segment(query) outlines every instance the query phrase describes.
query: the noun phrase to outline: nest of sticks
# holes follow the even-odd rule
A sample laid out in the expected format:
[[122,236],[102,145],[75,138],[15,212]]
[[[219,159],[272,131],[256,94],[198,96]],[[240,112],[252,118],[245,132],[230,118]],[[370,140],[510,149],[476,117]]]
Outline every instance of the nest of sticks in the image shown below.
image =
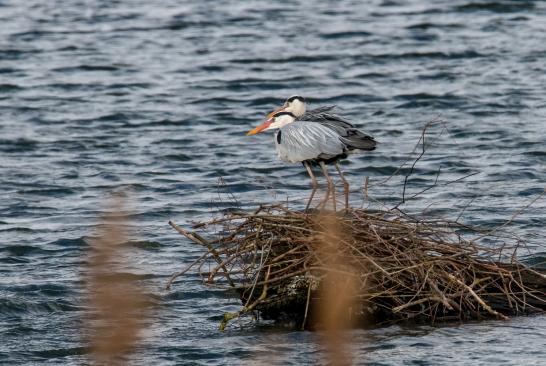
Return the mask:
[[[342,296],[349,300],[338,315],[351,320],[351,325],[384,324],[407,321],[431,323],[488,318],[506,319],[510,316],[543,312],[546,308],[546,276],[538,270],[527,266],[516,259],[517,246],[508,246],[507,242],[518,239],[500,231],[479,231],[455,222],[417,219],[396,211],[367,212],[361,209],[349,209],[343,213],[292,211],[281,205],[263,206],[251,213],[234,213],[194,226],[202,235],[195,231],[188,231],[170,222],[177,231],[204,248],[204,254],[189,267],[171,277],[168,287],[177,277],[196,267],[204,283],[236,290],[243,304],[240,312],[225,314],[221,329],[232,319],[248,314],[289,323],[301,329],[312,329],[321,326],[320,309],[328,296]],[[328,283],[333,284],[333,291],[324,290]]]

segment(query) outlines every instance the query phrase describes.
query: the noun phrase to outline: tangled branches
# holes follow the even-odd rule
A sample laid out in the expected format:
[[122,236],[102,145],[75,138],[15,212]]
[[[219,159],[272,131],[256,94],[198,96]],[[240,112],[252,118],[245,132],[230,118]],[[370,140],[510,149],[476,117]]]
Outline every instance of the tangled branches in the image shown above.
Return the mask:
[[[344,309],[353,324],[380,324],[412,320],[431,323],[453,320],[489,318],[505,319],[510,315],[527,314],[546,310],[546,276],[517,261],[514,254],[516,248],[503,245],[499,248],[493,248],[468,239],[466,234],[482,234],[455,222],[433,220],[425,221],[414,219],[396,211],[369,212],[354,208],[344,214],[307,213],[291,211],[281,205],[261,207],[253,213],[228,215],[193,227],[210,234],[216,232],[216,239],[206,239],[195,232],[187,231],[170,222],[171,226],[192,241],[205,247],[206,251],[197,261],[183,271],[172,276],[168,286],[178,277],[195,266],[206,284],[236,289],[244,305],[238,313],[225,315],[221,328],[230,320],[248,313],[257,312],[265,319],[289,319],[301,328],[320,327],[322,321],[317,310],[328,292],[322,291],[327,276],[335,272],[338,284],[344,278],[352,279],[351,305]],[[502,234],[487,232],[488,238],[503,241]]]

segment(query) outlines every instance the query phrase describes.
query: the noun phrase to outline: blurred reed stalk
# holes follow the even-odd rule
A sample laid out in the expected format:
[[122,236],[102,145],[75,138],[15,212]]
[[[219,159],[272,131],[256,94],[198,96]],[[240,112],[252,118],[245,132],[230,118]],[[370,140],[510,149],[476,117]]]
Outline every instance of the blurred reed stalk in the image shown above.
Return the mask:
[[95,235],[91,245],[86,274],[87,290],[89,311],[87,316],[85,333],[91,352],[91,358],[94,363],[104,365],[119,365],[128,363],[127,358],[136,345],[143,325],[145,305],[144,296],[135,283],[123,276],[122,272],[131,266],[131,262],[123,252],[128,247],[124,245],[128,237],[126,229],[128,212],[124,198],[120,196],[113,196],[107,203],[105,212],[102,216]]
[[317,228],[319,232],[317,247],[317,255],[319,263],[325,270],[326,275],[323,280],[318,302],[315,323],[323,326],[322,340],[327,354],[328,364],[336,366],[350,365],[352,361],[350,346],[351,341],[349,337],[348,330],[356,326],[353,316],[354,308],[359,305],[355,302],[360,291],[357,271],[344,260],[342,245],[348,239],[343,237],[347,234],[342,231],[342,224],[335,213],[325,211],[317,216]]

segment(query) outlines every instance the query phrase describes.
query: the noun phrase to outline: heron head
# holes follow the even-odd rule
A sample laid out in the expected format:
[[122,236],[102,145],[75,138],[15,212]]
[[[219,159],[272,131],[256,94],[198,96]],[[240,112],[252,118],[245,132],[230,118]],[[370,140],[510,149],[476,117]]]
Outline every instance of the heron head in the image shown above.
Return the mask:
[[278,129],[286,125],[295,121],[296,120],[296,116],[290,112],[282,111],[283,112],[278,112],[271,117],[261,125],[248,132],[247,135],[253,135],[267,130]]
[[268,119],[272,117],[279,112],[285,111],[286,112],[291,112],[294,116],[299,117],[306,113],[306,101],[304,97],[297,95],[288,98],[281,107],[278,108],[267,115]]

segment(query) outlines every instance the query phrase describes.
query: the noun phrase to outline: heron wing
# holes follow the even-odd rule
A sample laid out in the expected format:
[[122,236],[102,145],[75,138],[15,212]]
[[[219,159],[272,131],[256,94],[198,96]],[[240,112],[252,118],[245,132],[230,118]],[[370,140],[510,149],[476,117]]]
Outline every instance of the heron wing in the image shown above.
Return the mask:
[[352,124],[345,119],[335,114],[329,113],[337,106],[333,105],[334,106],[324,106],[309,111],[299,119],[316,122],[333,130],[339,135],[341,141],[345,144],[348,151],[355,150],[365,150],[370,151],[375,149],[377,143],[373,137],[360,131]]
[[333,105],[328,105],[330,106],[323,106],[310,110],[307,111],[304,115],[299,118],[302,120],[310,120],[307,118],[311,118],[314,116],[323,114],[327,113],[331,113],[334,108],[337,106]]
[[342,143],[344,144],[347,151],[354,151],[363,150],[370,151],[375,149],[377,143],[373,137],[360,131],[350,122],[336,114],[332,113],[332,111],[336,106],[332,105],[330,106],[324,106],[311,110],[310,110],[298,119],[299,123],[306,121],[314,122],[335,131]]
[[371,136],[364,133],[354,128],[348,129],[340,136],[340,140],[344,143],[349,151],[354,150],[363,150],[370,151],[375,149],[377,144],[376,140]]
[[334,128],[346,129],[347,128],[354,128],[355,126],[345,119],[338,115],[330,112],[337,106],[334,105],[330,106],[324,106],[308,111],[298,119],[304,121],[310,121],[322,123],[326,123],[330,125]]
[[278,155],[281,160],[291,162],[299,162],[319,158],[326,159],[331,158],[344,153],[345,149],[344,143],[340,140],[340,136],[332,129],[315,122],[303,121],[299,121],[296,123],[291,123],[281,128],[278,133],[276,138]]

